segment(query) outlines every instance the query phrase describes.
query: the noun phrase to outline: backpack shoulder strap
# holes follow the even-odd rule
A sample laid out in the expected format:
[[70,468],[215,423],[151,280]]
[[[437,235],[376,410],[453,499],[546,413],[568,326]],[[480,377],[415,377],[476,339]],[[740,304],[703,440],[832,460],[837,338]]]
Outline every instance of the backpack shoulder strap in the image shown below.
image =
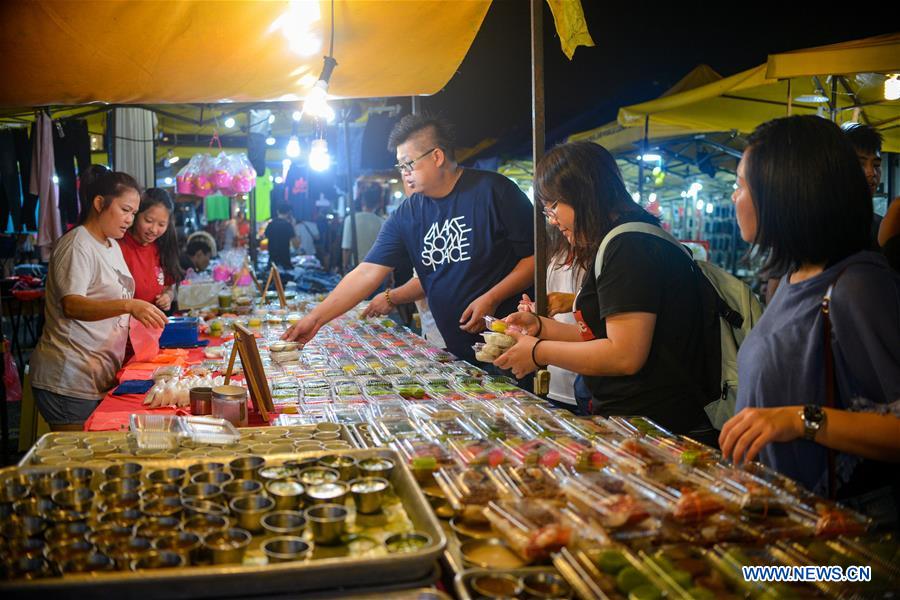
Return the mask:
[[621,234],[634,232],[645,233],[665,240],[675,245],[683,251],[693,260],[693,257],[689,250],[684,246],[673,236],[660,227],[646,222],[628,222],[614,228],[605,236],[600,245],[595,259],[594,272],[595,279],[599,279],[602,269],[603,261],[606,248],[613,238]]

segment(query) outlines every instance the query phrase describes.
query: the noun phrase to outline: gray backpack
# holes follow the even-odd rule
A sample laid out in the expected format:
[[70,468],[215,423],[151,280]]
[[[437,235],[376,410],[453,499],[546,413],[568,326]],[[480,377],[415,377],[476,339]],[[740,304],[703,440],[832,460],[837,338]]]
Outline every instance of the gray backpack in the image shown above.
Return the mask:
[[[691,258],[698,270],[702,282],[709,284],[704,294],[704,309],[709,327],[702,338],[710,347],[704,349],[710,371],[703,385],[707,397],[714,399],[703,407],[713,426],[720,431],[726,421],[734,415],[738,381],[737,354],[741,344],[762,315],[762,306],[748,285],[721,268],[705,261],[693,261],[692,253],[673,236],[658,226],[642,222],[630,222],[613,228],[604,238],[597,252],[594,270],[595,279],[600,277],[606,247],[617,235],[633,232],[645,233],[668,241],[680,248]],[[714,367],[719,364],[718,374]],[[714,344],[717,338],[720,344]]]

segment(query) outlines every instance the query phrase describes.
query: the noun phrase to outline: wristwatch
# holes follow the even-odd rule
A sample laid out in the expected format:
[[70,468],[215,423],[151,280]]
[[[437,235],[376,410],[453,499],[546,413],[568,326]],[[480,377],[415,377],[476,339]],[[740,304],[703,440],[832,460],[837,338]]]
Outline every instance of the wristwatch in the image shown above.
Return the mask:
[[800,411],[800,415],[803,422],[804,430],[804,440],[814,441],[816,435],[826,420],[826,415],[821,406],[813,404],[808,404]]

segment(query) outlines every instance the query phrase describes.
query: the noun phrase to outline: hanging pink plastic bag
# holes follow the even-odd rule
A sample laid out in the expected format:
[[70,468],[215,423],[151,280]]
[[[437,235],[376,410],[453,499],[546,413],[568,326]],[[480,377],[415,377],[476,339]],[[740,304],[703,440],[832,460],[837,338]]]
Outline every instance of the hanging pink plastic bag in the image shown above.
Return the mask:
[[3,358],[4,364],[4,383],[6,391],[6,398],[7,402],[20,402],[22,399],[22,391],[21,382],[19,378],[18,369],[11,353],[6,351]]
[[199,173],[201,155],[198,154],[193,156],[183,168],[176,174],[176,191],[181,194],[194,194],[196,180]]
[[226,195],[223,189],[231,187],[231,163],[230,158],[226,153],[222,152],[209,162],[212,168],[211,177],[214,184],[219,191]]
[[249,193],[255,186],[257,174],[245,153],[239,153],[231,156],[231,172],[233,176],[231,182],[231,188],[237,193]]
[[134,362],[148,362],[155,358],[160,352],[159,341],[164,328],[149,328],[145,326],[137,319],[131,317],[130,322],[130,330],[129,334],[132,347],[134,351]]

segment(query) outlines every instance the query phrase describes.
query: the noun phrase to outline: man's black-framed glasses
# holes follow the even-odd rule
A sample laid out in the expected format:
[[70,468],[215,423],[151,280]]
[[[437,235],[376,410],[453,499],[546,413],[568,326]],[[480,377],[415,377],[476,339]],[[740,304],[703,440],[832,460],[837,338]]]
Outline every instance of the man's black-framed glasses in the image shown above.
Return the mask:
[[438,147],[434,147],[429,150],[418,157],[412,160],[395,164],[394,168],[401,172],[412,172],[415,163],[429,155],[434,151],[438,149]]

